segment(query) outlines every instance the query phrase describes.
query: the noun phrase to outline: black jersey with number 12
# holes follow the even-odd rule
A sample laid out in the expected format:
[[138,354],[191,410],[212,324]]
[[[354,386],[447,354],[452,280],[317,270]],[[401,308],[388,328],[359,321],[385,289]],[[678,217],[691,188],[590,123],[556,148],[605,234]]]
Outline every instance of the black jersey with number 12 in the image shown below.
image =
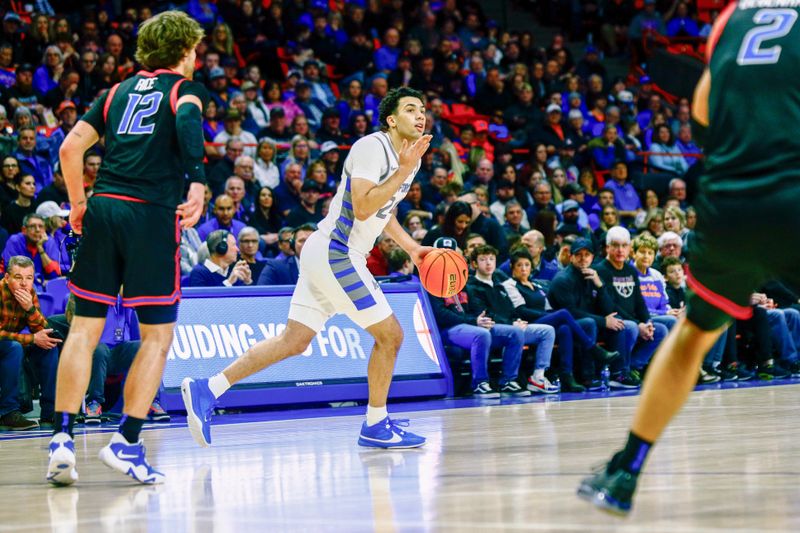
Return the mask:
[[169,70],[161,69],[151,72],[142,71],[115,86],[95,102],[82,119],[91,125],[101,136],[105,136],[105,156],[98,174],[95,193],[111,194],[134,198],[158,205],[173,208],[180,203],[184,191],[185,179],[175,122],[176,103],[179,98],[189,94],[198,96],[205,106],[208,97],[204,86]]

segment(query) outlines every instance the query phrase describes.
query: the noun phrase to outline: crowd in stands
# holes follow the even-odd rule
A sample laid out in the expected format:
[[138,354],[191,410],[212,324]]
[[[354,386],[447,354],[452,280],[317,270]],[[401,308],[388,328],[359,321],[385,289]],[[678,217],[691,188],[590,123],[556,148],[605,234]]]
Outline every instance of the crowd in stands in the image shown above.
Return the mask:
[[[183,231],[180,245],[182,286],[224,286],[294,284],[298,277],[297,261],[306,238],[326,214],[350,145],[378,129],[378,104],[390,87],[408,86],[420,90],[427,100],[427,130],[434,138],[415,181],[394,215],[418,243],[442,243],[463,253],[472,267],[470,281],[462,294],[433,303],[446,343],[470,351],[473,392],[481,396],[591,390],[599,387],[602,367],[610,366],[610,387],[636,388],[656,347],[683,312],[688,245],[697,222],[689,193],[702,169],[702,149],[693,141],[689,99],[666,94],[645,74],[625,78],[608,76],[604,57],[643,53],[641,41],[654,35],[705,37],[716,14],[699,17],[692,2],[645,0],[638,9],[632,1],[536,3],[539,19],[563,29],[548,42],[540,42],[534,31],[507,31],[471,1],[415,2],[366,0],[191,0],[181,3],[101,2],[61,13],[54,1],[38,0],[35,12],[4,12],[0,40],[0,247],[7,276],[16,257],[30,259],[36,292],[47,295],[47,285],[69,273],[73,244],[67,221],[69,203],[57,155],[61,142],[94,101],[118,82],[140,70],[133,57],[137,25],[159,10],[176,6],[201,22],[208,35],[198,47],[195,80],[205,84],[209,98],[204,113],[208,181],[203,215],[197,226]],[[754,319],[735,324],[711,352],[699,380],[744,379],[799,375],[800,298],[777,280],[753,295]],[[414,265],[392,239],[382,236],[367,260],[375,276],[414,276]],[[84,185],[90,195],[104,157],[101,143],[84,157]],[[505,346],[499,384],[486,372],[490,353]],[[527,345],[534,359],[526,388],[517,383]],[[1,387],[0,417],[19,410],[7,406],[8,388]],[[568,41],[592,37],[577,55]],[[3,329],[1,344],[19,333]],[[52,309],[62,311],[65,303],[60,295]],[[748,346],[739,361],[737,347]],[[91,402],[103,403],[96,390]]]

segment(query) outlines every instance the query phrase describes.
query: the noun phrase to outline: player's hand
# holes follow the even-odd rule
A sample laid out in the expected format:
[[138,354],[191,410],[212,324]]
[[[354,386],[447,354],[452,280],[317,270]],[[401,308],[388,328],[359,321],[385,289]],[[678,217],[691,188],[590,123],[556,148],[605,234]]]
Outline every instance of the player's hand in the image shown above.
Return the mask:
[[34,334],[34,344],[38,347],[44,349],[50,349],[58,345],[63,340],[56,338],[50,337],[49,333],[53,331],[52,329],[42,329]]
[[194,226],[199,219],[202,213],[205,190],[205,185],[195,182],[191,184],[187,197],[187,201],[178,206],[176,212],[181,218],[180,224],[182,229],[186,229]]
[[82,222],[86,209],[86,201],[85,199],[70,206],[69,222],[74,232],[79,235],[82,234]]
[[419,246],[414,250],[409,253],[411,259],[414,264],[419,268],[426,255],[436,249],[430,246]]
[[620,331],[625,328],[624,323],[621,319],[616,317],[617,313],[615,312],[610,314],[605,317],[606,328],[615,331]]
[[422,136],[414,142],[410,144],[404,139],[400,150],[398,154],[398,159],[400,166],[409,169],[414,169],[429,147],[432,139],[432,135],[428,134]]
[[15,298],[23,309],[28,312],[33,306],[33,297],[31,291],[20,288],[14,291]]

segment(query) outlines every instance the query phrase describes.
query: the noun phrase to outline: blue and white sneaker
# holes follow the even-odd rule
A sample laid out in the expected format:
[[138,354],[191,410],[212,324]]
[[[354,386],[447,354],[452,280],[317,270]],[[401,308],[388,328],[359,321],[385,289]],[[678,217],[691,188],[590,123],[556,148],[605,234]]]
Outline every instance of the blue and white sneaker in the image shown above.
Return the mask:
[[376,424],[371,426],[367,425],[366,420],[363,424],[358,442],[359,446],[378,448],[392,449],[403,448],[416,448],[424,445],[426,441],[424,437],[405,431],[401,427],[408,427],[409,421],[405,419],[391,420],[388,416]]
[[76,460],[74,442],[72,438],[66,432],[59,432],[53,436],[49,444],[49,463],[47,475],[46,477],[47,481],[55,485],[70,485],[76,482],[79,476],[75,468]]
[[141,439],[135,444],[128,442],[120,433],[115,432],[108,445],[100,450],[99,457],[105,465],[126,475],[143,484],[159,484],[165,481],[164,474],[152,468],[146,460],[145,455],[145,448]]
[[207,447],[211,445],[210,423],[217,400],[208,386],[208,379],[200,379],[196,380],[186,377],[181,384],[182,397],[187,413],[187,421],[189,429],[195,441],[202,447]]

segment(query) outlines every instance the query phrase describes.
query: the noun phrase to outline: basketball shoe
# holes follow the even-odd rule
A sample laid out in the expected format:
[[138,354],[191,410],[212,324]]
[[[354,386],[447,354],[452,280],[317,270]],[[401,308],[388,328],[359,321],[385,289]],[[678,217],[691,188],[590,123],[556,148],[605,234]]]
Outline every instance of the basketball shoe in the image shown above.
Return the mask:
[[626,471],[621,468],[613,469],[613,460],[599,468],[593,475],[582,480],[577,492],[578,496],[594,505],[599,509],[613,515],[626,517],[631,510],[633,497],[635,492],[638,480],[638,475]]
[[391,420],[388,416],[377,424],[370,426],[364,421],[358,441],[359,446],[379,448],[416,448],[424,445],[427,440],[423,437],[403,430],[402,427],[408,427],[409,421],[405,419]]
[[72,438],[66,432],[59,432],[53,436],[49,444],[49,463],[47,475],[46,477],[47,481],[55,485],[70,485],[74,483],[78,480],[78,474],[75,468],[76,460],[74,442]]
[[145,448],[141,439],[136,443],[130,443],[119,433],[115,432],[108,445],[100,450],[99,457],[105,465],[126,475],[143,484],[156,484],[163,483],[165,479],[164,474],[152,468],[145,458]]
[[194,440],[202,447],[207,447],[211,445],[210,422],[216,402],[216,399],[208,386],[208,379],[200,379],[196,380],[186,377],[181,384],[181,389],[182,397],[187,413],[187,423]]

